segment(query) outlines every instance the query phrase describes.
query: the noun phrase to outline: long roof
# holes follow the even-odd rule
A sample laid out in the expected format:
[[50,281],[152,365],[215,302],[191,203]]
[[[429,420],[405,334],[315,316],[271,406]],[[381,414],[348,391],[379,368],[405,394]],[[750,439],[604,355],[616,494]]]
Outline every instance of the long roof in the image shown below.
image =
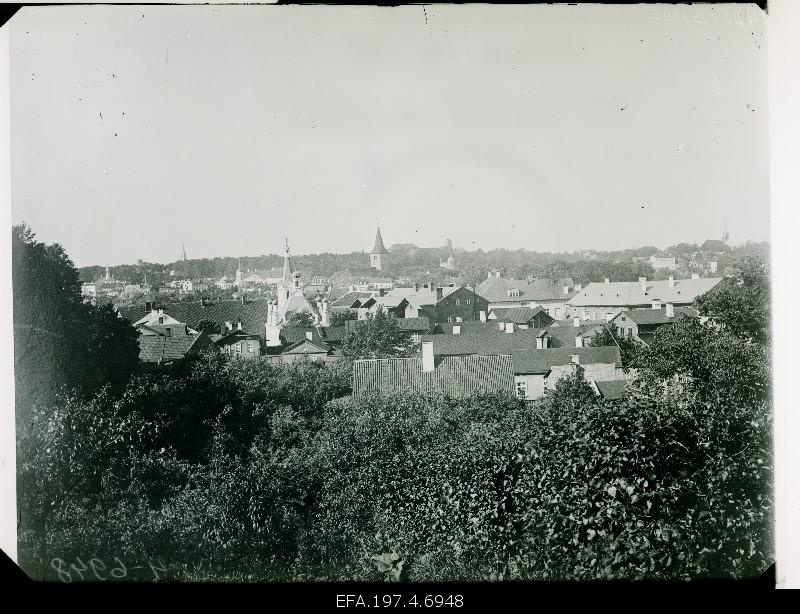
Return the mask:
[[139,344],[139,359],[143,362],[163,363],[181,359],[194,352],[196,345],[203,345],[198,343],[202,340],[208,340],[208,336],[203,333],[195,334],[160,335],[160,334],[140,335],[138,340]]
[[643,290],[641,282],[615,282],[601,283],[593,282],[568,301],[571,306],[629,306],[648,305],[654,300],[658,300],[663,303],[684,304],[690,304],[721,282],[723,278],[698,278],[696,279],[675,279],[671,287],[669,280],[645,281]]
[[503,332],[491,327],[482,330],[469,327],[458,334],[431,334],[422,338],[423,342],[432,341],[434,355],[466,355],[470,354],[491,355],[510,354],[519,349],[537,349],[537,338],[549,334],[549,330],[532,328],[526,329],[518,329],[511,333]]
[[619,348],[615,346],[600,347],[531,349],[513,351],[513,365],[515,374],[546,374],[552,367],[571,364],[573,355],[578,355],[580,364],[614,364],[617,368],[622,366]]
[[[416,290],[412,287],[396,287],[388,292],[386,296],[405,297],[411,305],[416,308],[427,305],[435,305],[437,302],[437,289],[430,289],[422,287]],[[440,288],[442,292],[442,299],[461,289],[461,286],[445,286]]]
[[423,358],[401,358],[358,360],[353,363],[353,395],[357,396],[379,391],[388,393],[415,392],[426,394],[445,394],[456,397],[462,397],[476,394],[504,392],[510,394],[514,391],[513,363],[510,355],[483,356],[474,355],[470,356],[448,356],[435,361],[434,370],[427,372],[423,371]]
[[[242,330],[247,333],[263,336],[265,332],[269,301],[265,299],[242,303],[236,300],[213,302],[183,302],[168,304],[162,307],[165,314],[196,329],[199,323],[206,320],[214,322],[218,327],[227,322],[231,322],[235,328],[238,321],[242,321]],[[145,316],[148,312],[142,304],[137,306],[122,307],[118,310],[119,314],[133,323]]]
[[534,308],[524,307],[517,307],[495,308],[490,311],[490,314],[494,314],[496,318],[489,318],[495,321],[504,322],[512,322],[516,324],[524,324],[529,322],[535,318],[538,314],[545,311],[540,305]]
[[666,308],[661,308],[657,309],[651,308],[634,309],[622,312],[615,317],[615,320],[623,316],[631,320],[638,325],[657,325],[671,323],[683,317],[699,317],[697,311],[691,307],[674,307],[674,316],[670,318],[666,316]]
[[[567,300],[576,295],[572,285],[567,282],[572,280],[535,279],[530,281],[504,277],[491,277],[482,281],[475,289],[476,293],[492,303],[528,301],[544,301]],[[519,296],[510,296],[508,291],[519,290]],[[565,284],[569,291],[565,294],[563,290]]]

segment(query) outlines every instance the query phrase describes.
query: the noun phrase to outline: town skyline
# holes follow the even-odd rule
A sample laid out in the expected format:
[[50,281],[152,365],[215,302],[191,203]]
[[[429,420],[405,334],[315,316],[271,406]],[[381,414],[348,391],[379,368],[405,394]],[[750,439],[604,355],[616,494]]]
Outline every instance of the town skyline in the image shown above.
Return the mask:
[[643,6],[549,6],[317,7],[90,7],[22,8],[11,23],[12,222],[26,221],[44,241],[63,244],[78,266],[149,259],[171,261],[182,243],[197,257],[277,251],[288,234],[296,253],[364,251],[377,223],[387,231],[387,241],[437,246],[447,236],[464,249],[523,248],[539,251],[609,250],[631,244],[664,246],[718,236],[724,219],[735,242],[769,237],[765,26],[757,11],[743,12],[743,25],[717,18],[714,7],[698,9],[706,18],[679,25],[654,18],[652,7]]

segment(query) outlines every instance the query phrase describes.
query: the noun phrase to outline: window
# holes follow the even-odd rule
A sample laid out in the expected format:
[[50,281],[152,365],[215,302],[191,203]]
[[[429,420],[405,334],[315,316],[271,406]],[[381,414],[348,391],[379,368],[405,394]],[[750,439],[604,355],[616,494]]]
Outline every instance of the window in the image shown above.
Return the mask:
[[236,345],[235,343],[235,352],[238,356],[239,355],[242,353],[242,348],[241,343],[237,343]]
[[411,338],[412,342],[415,343],[420,343],[421,339],[421,334],[419,333],[412,333]]
[[511,288],[513,289],[508,290],[508,293],[509,297],[516,298],[520,296],[520,290],[516,288]]
[[527,382],[523,381],[516,381],[516,390],[518,398],[523,399],[527,398]]
[[466,300],[466,304],[469,305],[471,304],[471,299],[467,298]]
[[460,299],[456,298],[455,300],[455,304],[456,306],[460,306]]
[[248,352],[252,354],[253,352],[254,354],[254,347],[252,342],[248,342]]
[[162,316],[161,315],[158,319],[158,323],[161,324],[165,323],[164,322],[164,317]]
[[462,318],[458,316],[456,316],[455,319],[455,321],[459,323],[462,322]]

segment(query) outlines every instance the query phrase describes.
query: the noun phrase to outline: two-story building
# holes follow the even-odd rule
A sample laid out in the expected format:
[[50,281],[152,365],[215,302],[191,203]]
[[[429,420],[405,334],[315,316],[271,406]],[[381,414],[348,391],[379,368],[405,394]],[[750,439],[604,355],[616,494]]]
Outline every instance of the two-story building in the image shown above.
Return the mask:
[[499,276],[491,272],[474,290],[487,300],[489,309],[519,307],[526,307],[533,308],[541,306],[549,316],[555,319],[561,319],[568,316],[567,303],[581,288],[581,284],[575,284],[572,279],[566,278],[555,280],[542,278],[538,279],[524,280]]

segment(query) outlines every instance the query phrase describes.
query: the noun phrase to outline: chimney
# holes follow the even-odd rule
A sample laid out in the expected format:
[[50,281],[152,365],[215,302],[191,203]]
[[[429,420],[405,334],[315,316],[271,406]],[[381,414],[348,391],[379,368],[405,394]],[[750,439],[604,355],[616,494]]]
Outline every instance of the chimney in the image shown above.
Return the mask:
[[443,289],[441,287],[437,287],[436,290],[436,301],[438,302],[442,300],[443,293]]
[[610,279],[608,278],[604,278],[604,282],[605,284],[609,284],[610,283]]
[[457,335],[461,333],[461,328],[459,324],[454,324],[452,330],[452,334],[453,334]]
[[245,298],[243,294],[240,298],[241,304],[242,305],[246,304],[245,303]]
[[486,322],[487,320],[487,316],[486,311],[482,310],[479,313],[479,318],[481,322]]
[[148,313],[152,311],[153,311],[153,303],[149,301],[146,301],[145,304],[145,308]]
[[384,297],[386,295],[386,291],[385,288],[379,288],[378,292],[378,296],[380,297]]
[[582,284],[576,284],[575,286],[575,290],[576,292],[580,292],[582,289]]
[[413,285],[414,291],[416,294],[419,290],[419,283],[415,283]]
[[563,294],[567,295],[568,293],[569,295],[569,287],[568,285],[564,285],[563,288]]
[[700,277],[699,273],[693,273],[691,277],[693,279],[699,279]]
[[422,360],[423,372],[432,372],[434,369],[434,364],[433,341],[422,341]]
[[201,298],[200,303],[201,303],[201,307],[206,307],[206,300],[205,298]]
[[313,340],[313,331],[306,331],[305,335],[306,339],[310,341]]
[[614,314],[610,312],[609,312],[605,314],[605,318],[606,322],[610,322],[614,317]]
[[673,318],[674,316],[674,307],[673,303],[667,303],[666,306],[666,312],[665,314],[667,318]]
[[573,327],[580,327],[580,319],[579,317],[575,317],[573,320]]
[[166,336],[171,336],[171,328],[166,326],[165,331]]
[[426,283],[424,287],[429,291],[433,291],[433,282],[430,281]]
[[668,287],[673,288],[675,284],[675,281],[673,275],[669,275],[668,282]]
[[225,324],[224,323],[220,325],[220,334],[225,335],[227,332],[227,328]]
[[580,359],[579,354],[572,354],[571,357],[571,361],[572,363],[577,365],[580,364]]
[[645,277],[639,277],[640,287],[641,285],[641,290],[643,293],[646,292],[647,286],[647,278]]
[[656,299],[651,302],[651,305],[652,309],[660,309],[661,307],[661,303],[660,301]]
[[510,334],[514,332],[514,325],[512,322],[508,322],[506,323],[505,324],[505,333]]
[[240,319],[237,323],[237,330],[242,330],[242,323]]
[[189,335],[189,329],[188,325],[185,325],[184,328],[184,333],[185,335]]
[[537,349],[544,349],[544,338],[542,337],[537,337],[536,341],[536,345]]
[[580,348],[584,347],[583,346],[583,338],[580,334],[575,337],[575,347]]

